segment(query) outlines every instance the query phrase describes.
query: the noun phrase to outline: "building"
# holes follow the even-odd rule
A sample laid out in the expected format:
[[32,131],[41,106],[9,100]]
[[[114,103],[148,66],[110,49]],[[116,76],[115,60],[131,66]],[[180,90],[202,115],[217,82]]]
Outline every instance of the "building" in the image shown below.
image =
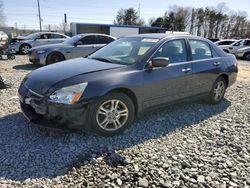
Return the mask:
[[164,33],[168,30],[166,28],[156,27],[139,26],[129,25],[122,25],[102,24],[98,24],[82,23],[78,23],[72,22],[70,25],[70,30],[72,35],[75,35],[83,33],[98,33],[110,35],[118,38],[119,37],[129,35],[139,34],[148,33]]

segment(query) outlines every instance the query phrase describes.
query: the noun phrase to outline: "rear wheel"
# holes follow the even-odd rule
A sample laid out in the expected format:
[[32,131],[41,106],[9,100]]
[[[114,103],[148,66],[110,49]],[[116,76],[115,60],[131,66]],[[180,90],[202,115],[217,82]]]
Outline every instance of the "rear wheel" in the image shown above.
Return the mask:
[[51,64],[65,60],[64,56],[62,54],[58,53],[52,53],[48,55],[47,60],[47,64]]
[[220,78],[217,78],[209,94],[208,100],[207,101],[212,104],[217,104],[221,102],[224,97],[224,96],[226,89],[226,82],[224,78],[222,77],[218,77]]
[[20,54],[25,55],[27,55],[29,51],[31,48],[31,46],[27,44],[24,44],[20,46],[19,50]]
[[133,103],[131,99],[126,95],[122,93],[112,93],[100,98],[94,105],[91,111],[92,119],[92,125],[95,133],[106,136],[111,136],[122,133],[123,132],[130,126],[134,118],[135,112],[134,104]]
[[250,61],[250,52],[246,52],[248,53],[244,54],[244,59],[248,61]]

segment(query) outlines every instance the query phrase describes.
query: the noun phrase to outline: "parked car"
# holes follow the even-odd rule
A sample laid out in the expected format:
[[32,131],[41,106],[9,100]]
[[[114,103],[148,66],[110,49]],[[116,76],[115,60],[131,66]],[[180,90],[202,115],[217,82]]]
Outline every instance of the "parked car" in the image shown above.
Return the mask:
[[236,41],[238,40],[232,39],[222,39],[224,40],[217,41],[214,43],[218,46],[225,45],[230,45]]
[[242,59],[250,61],[250,47],[245,47],[247,48],[242,48],[238,50],[237,51],[235,55],[237,56],[235,57]]
[[60,33],[52,32],[35,32],[37,33],[30,34],[26,36],[20,36],[11,40],[10,43],[10,48],[21,54],[28,54],[29,49],[30,49],[33,47],[48,44],[60,43],[71,37],[69,37]]
[[235,56],[226,54],[210,41],[203,38],[189,35],[183,36],[160,34],[142,34],[121,38],[111,43],[100,49],[86,58],[79,58],[65,61],[40,68],[35,70],[26,76],[22,82],[19,89],[20,104],[25,117],[34,124],[38,124],[47,127],[59,128],[63,129],[67,128],[94,132],[103,135],[113,135],[121,133],[129,127],[133,121],[134,117],[139,115],[146,110],[156,106],[170,104],[185,99],[189,100],[192,98],[199,99],[203,98],[212,104],[217,104],[223,99],[226,89],[233,84],[236,80],[238,70]]
[[0,41],[3,41],[4,42],[8,40],[8,36],[5,32],[1,31],[0,32]]
[[221,49],[227,53],[235,54],[237,50],[250,46],[250,39],[243,39],[239,40],[235,42],[230,45],[223,45],[219,46]]
[[108,35],[100,34],[80,34],[68,39],[62,43],[58,44],[46,45],[41,46],[32,48],[29,52],[29,59],[31,63],[44,65],[51,64],[57,62],[63,61],[63,60],[86,56],[100,48],[111,42],[115,40],[116,39]]

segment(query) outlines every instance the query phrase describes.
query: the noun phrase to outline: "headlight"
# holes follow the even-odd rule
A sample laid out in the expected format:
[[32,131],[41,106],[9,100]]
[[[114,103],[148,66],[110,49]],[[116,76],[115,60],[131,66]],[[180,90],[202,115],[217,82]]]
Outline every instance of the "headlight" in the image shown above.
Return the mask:
[[47,52],[44,50],[38,50],[37,53],[40,54]]
[[73,104],[77,102],[79,100],[88,84],[87,82],[79,84],[78,84],[65,87],[60,89],[56,91],[52,94],[49,97],[50,102],[66,104]]

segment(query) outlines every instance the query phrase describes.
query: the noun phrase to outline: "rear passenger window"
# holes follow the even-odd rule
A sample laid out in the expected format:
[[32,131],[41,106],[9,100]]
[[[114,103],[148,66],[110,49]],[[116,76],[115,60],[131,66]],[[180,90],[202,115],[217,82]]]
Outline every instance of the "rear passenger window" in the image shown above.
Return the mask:
[[244,45],[245,46],[250,46],[250,40],[245,40]]
[[192,60],[196,60],[212,58],[213,57],[212,54],[210,46],[207,42],[202,41],[198,40],[189,40],[189,42],[191,49],[192,56]]
[[98,44],[96,38],[96,36],[94,35],[88,35],[90,36],[86,36],[80,40],[83,44],[84,45]]
[[113,41],[114,39],[109,37],[103,36],[98,36],[97,34],[96,38],[97,36],[97,40],[98,44],[107,44]]
[[167,42],[154,54],[154,58],[157,57],[164,57],[169,58],[170,63],[176,63],[183,62],[187,61],[187,52],[185,42],[185,40],[183,39],[179,40],[174,40]]

